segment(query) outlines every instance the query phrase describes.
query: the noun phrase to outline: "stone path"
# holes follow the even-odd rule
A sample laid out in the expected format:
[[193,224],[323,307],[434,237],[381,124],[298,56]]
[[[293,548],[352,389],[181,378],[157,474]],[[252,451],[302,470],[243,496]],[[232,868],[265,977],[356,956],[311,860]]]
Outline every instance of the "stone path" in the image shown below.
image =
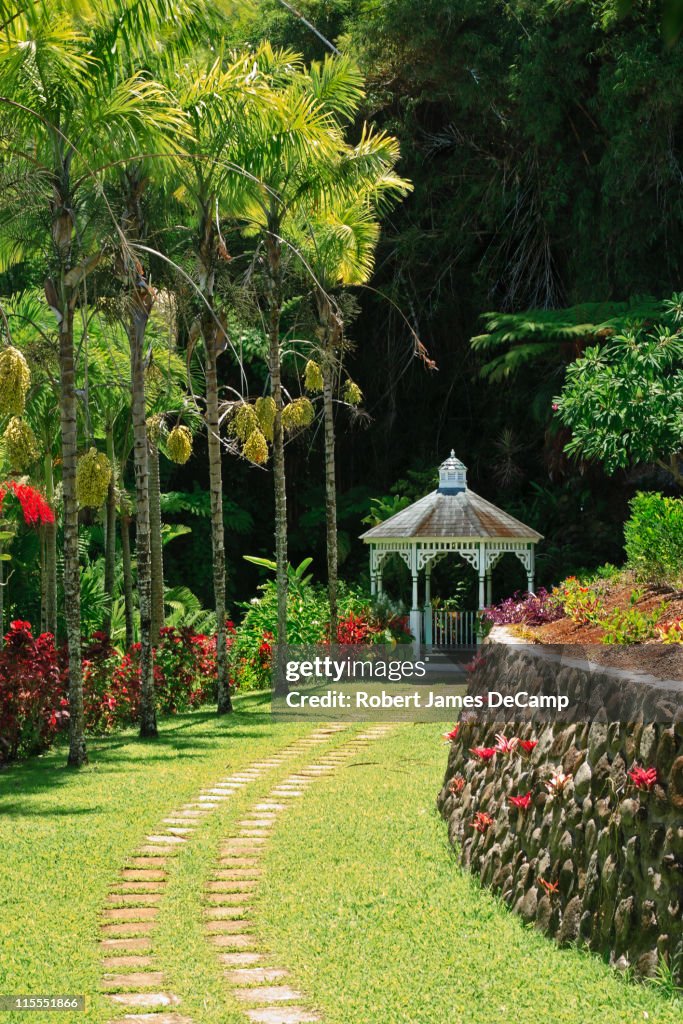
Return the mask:
[[304,994],[291,986],[287,970],[279,964],[255,934],[252,918],[254,894],[262,874],[261,862],[269,837],[282,814],[316,779],[330,774],[371,742],[384,736],[392,725],[379,725],[368,729],[343,746],[324,754],[307,767],[294,772],[273,788],[267,798],[255,804],[221,845],[219,861],[206,890],[206,930],[210,941],[215,947],[236,1001],[244,1004],[244,1014],[254,1024],[315,1024],[323,1018],[306,1007]]
[[[129,859],[108,895],[106,908],[102,916],[100,945],[103,969],[102,986],[114,1010],[123,1014],[114,1018],[111,1024],[194,1024],[191,1018],[176,1011],[181,1000],[169,990],[154,952],[153,941],[159,906],[165,891],[169,858],[177,855],[203,821],[233,795],[285,761],[327,741],[347,726],[334,724],[323,727],[280,750],[272,756],[252,763],[200,792],[196,800],[187,803],[163,819],[158,829],[148,836]],[[219,889],[213,894],[228,900],[232,891]],[[231,923],[217,915],[213,923],[217,925]],[[214,910],[222,914],[226,908],[218,900]],[[256,875],[248,875],[252,886],[256,886]],[[241,893],[232,893],[237,897],[246,895],[249,890],[244,888]],[[229,884],[228,880],[217,878],[218,883]]]

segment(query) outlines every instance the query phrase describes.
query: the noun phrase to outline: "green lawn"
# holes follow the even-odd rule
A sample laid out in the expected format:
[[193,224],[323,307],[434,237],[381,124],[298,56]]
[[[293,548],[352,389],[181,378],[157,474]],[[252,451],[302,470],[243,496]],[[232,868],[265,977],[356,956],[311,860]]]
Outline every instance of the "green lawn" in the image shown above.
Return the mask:
[[489,1021],[536,1022],[547,1024],[635,1024],[643,1021],[681,1023],[683,1003],[669,1001],[652,988],[626,982],[598,958],[575,950],[560,950],[460,871],[449,849],[445,825],[435,812],[434,801],[447,756],[438,726],[402,726],[392,738],[372,746],[365,761],[317,784],[289,814],[274,837],[266,862],[268,882],[260,896],[260,926],[282,961],[293,969],[296,983],[325,1014],[326,1024],[484,1024]]
[[[681,1021],[681,1008],[653,989],[626,984],[596,958],[555,948],[459,871],[447,845],[445,827],[434,811],[434,798],[446,757],[439,726],[400,726],[391,738],[373,743],[353,764],[316,783],[284,814],[266,854],[267,873],[259,895],[257,926],[293,979],[332,1024],[474,1024],[494,1020],[619,1024]],[[89,995],[88,1015],[31,1013],[33,1024],[103,1023],[117,1016],[100,993],[98,920],[110,886],[126,857],[165,815],[217,778],[277,750],[310,730],[308,726],[273,725],[263,696],[238,697],[236,715],[225,721],[203,712],[163,722],[160,741],[142,744],[131,732],[91,743],[91,766],[79,775],[65,769],[63,750],[0,773],[0,993]],[[246,808],[266,795],[277,780],[316,756],[309,751],[268,772],[211,815],[173,861],[154,939],[154,958],[166,977],[166,988],[182,997],[182,1010],[198,1024],[244,1024],[245,1018],[227,990],[218,961],[204,934],[201,909],[203,884],[214,868],[219,842]],[[26,1021],[26,1014],[1,1014],[0,1022]],[[346,743],[349,732],[330,739],[329,748]]]

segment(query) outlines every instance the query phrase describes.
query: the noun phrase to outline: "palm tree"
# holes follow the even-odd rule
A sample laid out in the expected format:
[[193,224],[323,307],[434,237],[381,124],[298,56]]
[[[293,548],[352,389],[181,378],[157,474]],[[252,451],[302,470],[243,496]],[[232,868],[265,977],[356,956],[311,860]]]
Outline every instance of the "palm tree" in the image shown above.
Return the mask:
[[260,60],[257,52],[248,63],[242,58],[226,64],[222,54],[209,63],[186,64],[178,75],[178,93],[190,126],[189,139],[184,143],[187,156],[178,162],[178,173],[196,218],[193,249],[196,282],[200,301],[199,313],[190,332],[191,339],[201,335],[205,359],[206,422],[211,508],[212,565],[217,649],[217,713],[231,713],[226,627],[226,573],[223,504],[221,421],[219,407],[218,360],[229,344],[226,311],[219,307],[217,278],[229,259],[222,227],[225,218],[235,214],[230,202],[242,191],[230,181],[235,168],[230,162],[232,140],[249,118],[256,120],[272,101],[262,80],[254,77],[252,68]]
[[50,251],[46,257],[45,297],[57,323],[59,339],[60,405],[63,504],[65,613],[69,668],[70,733],[69,765],[81,766],[87,759],[84,731],[81,661],[78,511],[75,488],[78,436],[74,323],[77,308],[86,301],[86,279],[103,258],[101,221],[92,220],[93,206],[102,211],[101,174],[98,170],[112,153],[118,158],[138,133],[146,131],[163,110],[159,86],[140,71],[122,77],[122,54],[140,51],[148,40],[192,6],[156,0],[142,6],[122,0],[73,4],[60,0],[33,3],[29,0],[0,0],[0,20],[4,26],[0,47],[0,99],[7,129],[2,140],[3,171],[22,183],[21,197],[6,209],[1,229],[6,257],[20,257],[27,240],[43,242],[32,251]]
[[[326,538],[330,624],[330,638],[336,638],[338,618],[338,563],[334,407],[334,397],[339,387],[344,349],[344,325],[343,304],[334,297],[341,289],[366,284],[373,273],[375,252],[380,233],[380,225],[377,217],[378,203],[383,206],[407,193],[411,187],[409,182],[395,174],[393,167],[399,157],[397,141],[383,135],[377,139],[375,177],[372,182],[370,164],[366,169],[356,191],[342,196],[341,202],[327,206],[318,215],[302,220],[295,235],[307,269],[312,272],[314,298],[321,338],[319,348],[324,422]],[[354,159],[355,154],[344,154],[342,161]],[[364,137],[358,147],[367,145]]]
[[[241,187],[240,207],[243,219],[257,232],[265,254],[263,302],[265,306],[268,343],[267,361],[275,412],[273,426],[273,467],[275,502],[275,539],[277,594],[277,641],[280,654],[287,639],[287,509],[284,434],[282,419],[283,401],[280,324],[284,299],[285,269],[291,252],[283,245],[283,226],[286,221],[327,202],[345,185],[338,173],[338,155],[344,148],[343,134],[337,114],[354,111],[362,95],[362,78],[356,66],[346,57],[327,58],[322,65],[313,65],[308,73],[295,55],[265,51],[260,65],[270,80],[277,100],[256,118],[248,120],[237,135],[233,151],[235,164],[250,171],[250,179],[232,177]],[[283,683],[278,671],[277,684]]]

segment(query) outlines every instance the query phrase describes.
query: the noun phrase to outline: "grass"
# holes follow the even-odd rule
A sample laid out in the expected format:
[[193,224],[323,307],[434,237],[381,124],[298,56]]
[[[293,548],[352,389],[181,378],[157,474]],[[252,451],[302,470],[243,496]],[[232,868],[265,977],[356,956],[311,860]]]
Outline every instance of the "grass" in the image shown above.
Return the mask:
[[[142,743],[132,731],[90,741],[90,765],[78,774],[66,768],[63,748],[0,773],[0,994],[84,994],[89,997],[87,1020],[99,1022],[114,1016],[104,1000],[96,995],[100,987],[101,964],[97,946],[99,918],[108,890],[127,856],[165,815],[215,779],[271,752],[310,730],[308,726],[274,725],[264,695],[237,697],[235,715],[220,720],[208,711],[161,721],[159,740]],[[36,1011],[29,1014],[33,1024],[54,1024],[55,1015]],[[61,1012],[60,1024],[82,1024],[84,1014]],[[26,1020],[26,1013],[2,1013],[3,1024]],[[173,921],[176,937],[188,925],[181,913]]]
[[293,970],[295,987],[302,987],[330,1024],[478,1024],[488,1020],[541,1021],[546,1024],[633,1024],[647,1020],[661,1024],[681,1022],[682,1004],[650,986],[629,984],[598,957],[575,949],[561,950],[524,923],[458,867],[448,847],[446,828],[433,807],[446,756],[438,726],[402,726],[390,739],[372,746],[366,760],[316,784],[289,814],[275,835],[266,858],[268,883],[259,893],[259,929],[281,961]]
[[[258,894],[257,926],[264,940],[331,1024],[476,1024],[493,1019],[534,1020],[550,1024],[632,1024],[645,1020],[665,1024],[681,1020],[681,1006],[652,986],[628,985],[596,957],[573,950],[561,951],[529,928],[458,868],[448,847],[445,827],[434,811],[434,798],[446,758],[439,725],[403,726],[328,779],[319,780],[286,812],[267,850],[265,881]],[[307,725],[273,724],[263,695],[238,697],[236,714],[227,722],[203,712],[164,721],[158,742],[143,743],[131,732],[91,742],[91,765],[79,774],[65,769],[63,749],[0,773],[0,994],[86,994],[89,1013],[61,1013],[61,1024],[103,1024],[116,1015],[101,994],[98,924],[108,891],[126,857],[166,814],[220,776],[284,746],[311,730]],[[166,976],[166,988],[182,998],[181,1010],[199,1024],[244,1024],[245,1017],[226,986],[218,960],[203,931],[203,886],[214,867],[220,841],[253,803],[262,799],[278,779],[312,759],[309,751],[268,772],[210,815],[172,863],[154,940],[154,958]],[[54,1024],[54,1014],[33,1012],[33,1024]],[[18,1024],[26,1015],[9,1012],[1,1021]],[[329,748],[347,742],[347,732],[329,740]]]

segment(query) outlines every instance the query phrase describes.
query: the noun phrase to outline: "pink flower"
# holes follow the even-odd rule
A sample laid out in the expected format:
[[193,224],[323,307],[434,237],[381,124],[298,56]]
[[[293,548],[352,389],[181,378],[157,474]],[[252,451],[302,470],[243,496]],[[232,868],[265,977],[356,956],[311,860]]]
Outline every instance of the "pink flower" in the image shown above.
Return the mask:
[[448,786],[449,792],[455,795],[460,794],[464,788],[465,784],[465,780],[461,774],[456,774],[450,781]]
[[456,724],[454,728],[449,732],[443,734],[443,738],[449,742],[453,743],[457,740],[460,729],[460,725]]
[[519,744],[519,740],[515,737],[508,738],[502,733],[498,733],[495,737],[497,742],[496,749],[500,754],[509,754],[514,752]]
[[565,773],[557,770],[546,784],[547,791],[551,794],[561,793],[572,778],[572,773]]

